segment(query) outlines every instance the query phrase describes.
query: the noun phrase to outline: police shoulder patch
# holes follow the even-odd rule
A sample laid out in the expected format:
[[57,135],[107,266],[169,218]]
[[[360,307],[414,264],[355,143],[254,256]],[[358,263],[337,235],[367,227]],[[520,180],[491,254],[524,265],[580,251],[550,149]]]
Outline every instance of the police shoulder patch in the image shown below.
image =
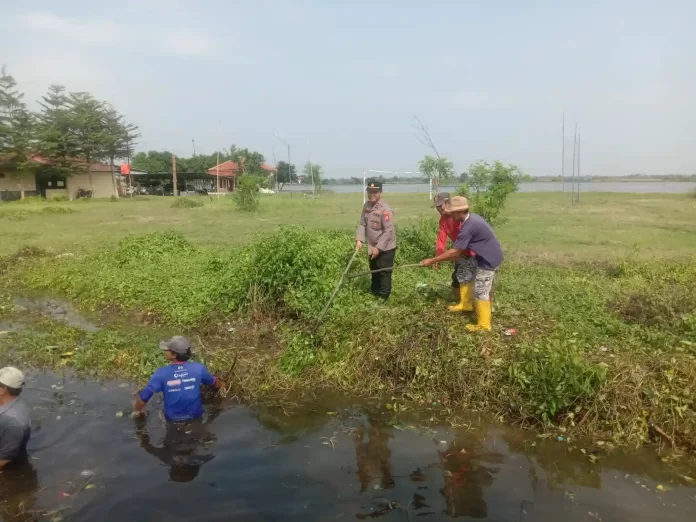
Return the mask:
[[391,215],[390,211],[386,211],[385,209],[383,216],[384,214],[384,219],[385,221],[389,221],[391,217]]

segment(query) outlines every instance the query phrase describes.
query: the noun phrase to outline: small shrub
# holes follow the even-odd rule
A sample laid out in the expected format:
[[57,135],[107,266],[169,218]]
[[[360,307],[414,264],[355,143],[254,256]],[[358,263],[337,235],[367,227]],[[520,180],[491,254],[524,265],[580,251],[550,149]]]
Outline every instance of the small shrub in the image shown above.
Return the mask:
[[293,336],[290,340],[289,344],[280,361],[280,367],[283,372],[292,376],[297,376],[308,367],[317,362],[317,350],[313,343],[313,339],[307,334],[300,333]]
[[52,202],[65,202],[70,200],[70,198],[66,195],[55,195],[57,196],[53,196],[50,200]]
[[114,252],[108,255],[113,257],[114,261],[123,265],[132,263],[139,264],[147,260],[155,262],[164,256],[175,255],[182,256],[190,254],[194,251],[194,247],[180,233],[171,231],[139,235],[131,235],[119,242]]
[[23,204],[42,203],[46,201],[45,199],[40,196],[27,196],[23,199],[17,200],[11,203],[16,204]]
[[15,265],[20,263],[25,259],[45,257],[49,254],[44,250],[38,247],[32,246],[26,246],[17,251],[16,253],[11,255],[0,257],[0,274],[1,274],[7,271]]
[[175,200],[171,205],[172,208],[196,208],[204,206],[203,202],[198,199],[187,197],[180,197],[175,199]]
[[260,195],[259,188],[264,180],[260,177],[248,175],[244,175],[238,178],[236,191],[234,192],[233,197],[236,205],[238,209],[247,212],[254,212],[258,210],[260,201]]
[[414,222],[410,222],[407,226],[397,226],[397,236],[399,244],[397,255],[399,262],[418,262],[426,258],[432,257],[435,252],[435,239],[437,235],[438,227],[438,223],[434,216],[431,218],[424,217]]
[[0,217],[4,216],[8,219],[12,221],[24,221],[29,217],[30,213],[29,211],[22,209],[20,210],[15,210],[10,212],[6,212],[0,213]]
[[486,162],[479,162],[471,166],[467,175],[468,181],[457,189],[456,195],[466,197],[469,201],[472,211],[480,215],[491,225],[499,225],[505,223],[499,216],[504,207],[508,196],[517,191],[521,172],[515,165],[505,165],[497,160],[493,165]]
[[575,347],[564,345],[555,339],[547,344],[520,346],[517,355],[518,362],[512,362],[508,368],[508,377],[513,384],[521,390],[522,402],[516,406],[524,416],[540,417],[543,422],[551,422],[557,414],[575,407],[580,408],[579,400],[587,401],[594,396],[597,390],[606,378],[608,366],[604,363],[594,364],[587,362]]
[[50,205],[42,208],[38,213],[45,214],[68,214],[78,212],[74,208],[54,205]]
[[110,197],[110,202],[117,202],[119,198],[115,195],[113,193]]

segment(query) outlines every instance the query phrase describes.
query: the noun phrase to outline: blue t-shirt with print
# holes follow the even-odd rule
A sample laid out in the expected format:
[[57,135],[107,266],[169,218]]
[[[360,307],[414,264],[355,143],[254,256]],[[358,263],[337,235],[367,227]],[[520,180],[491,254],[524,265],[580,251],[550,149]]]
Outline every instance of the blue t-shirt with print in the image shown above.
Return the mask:
[[140,394],[140,398],[145,402],[149,401],[155,393],[163,392],[165,418],[172,422],[181,422],[195,419],[203,415],[200,388],[201,384],[212,386],[217,382],[215,378],[204,365],[196,362],[176,362],[161,368],[156,371]]

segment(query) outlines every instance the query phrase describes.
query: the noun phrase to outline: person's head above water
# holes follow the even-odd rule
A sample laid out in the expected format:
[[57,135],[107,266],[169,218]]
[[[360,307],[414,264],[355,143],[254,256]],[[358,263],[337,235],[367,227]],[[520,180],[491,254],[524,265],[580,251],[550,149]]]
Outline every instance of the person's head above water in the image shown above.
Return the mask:
[[20,395],[24,385],[24,373],[13,367],[5,367],[0,370],[0,405],[10,402]]
[[176,361],[183,362],[188,361],[191,357],[191,344],[188,338],[181,336],[175,336],[167,341],[162,341],[160,344],[160,348],[167,359],[172,362]]

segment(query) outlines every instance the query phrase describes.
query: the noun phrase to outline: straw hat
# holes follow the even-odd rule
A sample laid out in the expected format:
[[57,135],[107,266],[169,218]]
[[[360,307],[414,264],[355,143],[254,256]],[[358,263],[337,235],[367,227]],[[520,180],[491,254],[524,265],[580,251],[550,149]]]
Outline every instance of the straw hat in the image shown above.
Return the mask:
[[444,203],[444,210],[449,213],[456,212],[464,211],[469,209],[469,204],[467,198],[460,196],[454,196]]

